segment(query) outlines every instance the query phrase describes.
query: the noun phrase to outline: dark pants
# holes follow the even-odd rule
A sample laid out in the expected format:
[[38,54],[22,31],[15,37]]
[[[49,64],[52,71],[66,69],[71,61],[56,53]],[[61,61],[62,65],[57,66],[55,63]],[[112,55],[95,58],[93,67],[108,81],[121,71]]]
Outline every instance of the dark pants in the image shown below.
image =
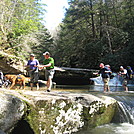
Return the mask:
[[32,83],[38,83],[39,77],[39,72],[33,71],[35,70],[31,70],[29,71],[30,81]]

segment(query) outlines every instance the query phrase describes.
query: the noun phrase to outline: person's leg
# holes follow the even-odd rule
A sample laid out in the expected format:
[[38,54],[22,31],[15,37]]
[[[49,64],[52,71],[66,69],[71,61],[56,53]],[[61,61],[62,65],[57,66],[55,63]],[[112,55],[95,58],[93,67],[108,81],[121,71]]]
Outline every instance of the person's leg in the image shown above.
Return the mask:
[[33,90],[33,86],[34,76],[33,71],[29,71],[30,80],[30,84],[31,90]]
[[36,83],[37,90],[39,90],[39,83]]
[[50,92],[52,87],[52,81],[54,74],[54,70],[50,70],[48,71],[47,72],[47,76],[46,74],[47,82],[47,91]]
[[48,90],[49,84],[49,80],[48,80],[49,78],[49,74],[48,70],[45,70],[45,80],[47,81],[46,84]]
[[33,83],[31,81],[30,85],[32,91],[33,89]]
[[124,86],[124,90],[128,92],[128,87],[126,86]]
[[52,87],[52,81],[51,77],[49,77],[47,83],[47,91],[50,92]]
[[124,78],[123,84],[124,90],[127,91],[128,91],[127,82],[126,78],[125,80]]
[[106,78],[103,78],[104,88],[104,92],[108,91],[107,90],[107,82]]
[[38,72],[34,72],[34,82],[36,85],[37,90],[39,90],[39,86],[38,79],[39,81],[39,76]]
[[107,89],[109,93],[110,91],[109,83],[110,79],[110,78],[107,78]]

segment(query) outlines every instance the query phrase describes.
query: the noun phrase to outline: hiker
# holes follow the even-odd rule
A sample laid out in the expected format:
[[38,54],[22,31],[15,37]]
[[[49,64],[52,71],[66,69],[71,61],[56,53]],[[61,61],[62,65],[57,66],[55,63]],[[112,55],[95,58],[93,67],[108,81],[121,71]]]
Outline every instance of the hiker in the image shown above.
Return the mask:
[[35,60],[35,55],[33,54],[30,55],[30,60],[28,60],[28,62],[26,66],[29,67],[29,71],[30,81],[31,90],[33,90],[33,84],[35,83],[37,87],[37,90],[39,90],[39,83],[38,85],[39,76],[38,67],[37,67],[39,64],[39,62],[36,58]]
[[105,65],[105,68],[109,71],[109,75],[110,77],[112,73],[110,65]]
[[47,87],[47,92],[50,92],[52,87],[52,81],[54,74],[54,60],[51,56],[50,58],[50,53],[49,52],[45,52],[44,54],[43,52],[44,59],[45,57],[43,64],[45,65],[40,65],[39,68],[41,69],[46,68],[45,71],[45,78],[47,81],[47,85],[46,83]]
[[120,70],[119,74],[123,79],[123,80],[122,84],[126,92],[127,90],[128,92],[127,82],[128,84],[127,80],[128,76],[127,74],[127,70],[123,68],[125,67],[121,66],[120,65]]
[[127,75],[129,76],[127,76],[129,80],[132,80],[133,79],[133,75],[134,73],[131,67],[129,66],[127,66]]
[[99,67],[101,68],[99,72],[97,73],[100,74],[101,74],[102,79],[104,83],[104,92],[109,91],[110,93],[110,88],[108,84],[109,84],[110,77],[111,71],[112,70],[107,67],[105,67],[103,63],[102,64],[101,62]]

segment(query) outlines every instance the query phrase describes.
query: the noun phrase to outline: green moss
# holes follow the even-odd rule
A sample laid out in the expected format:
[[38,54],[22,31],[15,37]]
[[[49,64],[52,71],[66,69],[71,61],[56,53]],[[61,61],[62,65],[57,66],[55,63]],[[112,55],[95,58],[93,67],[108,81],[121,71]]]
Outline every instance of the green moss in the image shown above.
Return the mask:
[[85,121],[88,127],[94,127],[105,124],[110,123],[114,115],[117,108],[117,104],[115,103],[108,106],[109,107],[104,106],[100,107],[98,111],[95,113],[93,114],[95,115],[89,115],[87,112],[88,112],[86,108],[86,112],[85,110],[86,114],[83,116],[85,116],[84,119],[87,119]]
[[[54,127],[56,127],[57,126],[59,122],[57,122],[57,118],[61,116],[61,120],[64,124],[66,122],[65,117],[65,116],[60,115],[60,110],[62,110],[66,113],[70,108],[73,110],[77,110],[78,108],[73,106],[76,105],[67,100],[56,100],[55,103],[52,103],[52,101],[39,100],[35,105],[35,107],[29,104],[28,105],[28,113],[26,117],[25,118],[30,125],[33,130],[36,133],[34,134],[38,134],[45,130],[45,133],[48,134],[54,134],[53,126]],[[73,128],[75,126],[75,122],[72,127],[71,121],[68,125],[68,123],[64,125],[65,126],[60,128],[60,126],[58,127],[59,131],[65,132],[65,129],[69,129],[71,127]],[[61,104],[66,104],[62,106],[61,105]]]
[[[70,113],[78,110],[78,103],[74,101],[60,99],[58,100],[38,100],[34,105],[30,104],[26,101],[24,101],[26,104],[25,116],[25,120],[29,123],[35,134],[38,134],[42,132],[40,131],[45,131],[46,134],[54,134],[54,128],[55,126],[58,130],[59,133],[61,130],[61,133],[70,129],[72,129],[76,126],[77,126],[79,122],[74,122],[68,121],[68,123],[66,123],[66,119],[64,113],[63,116],[61,112],[66,113],[68,113],[70,110]],[[106,105],[101,102],[97,101],[95,101],[91,103],[89,107],[82,106],[83,111],[82,109],[81,113],[83,113],[79,115],[82,122],[83,121],[84,122],[84,126],[87,127],[93,127],[108,123],[110,123],[114,115],[117,108],[117,104],[115,103],[110,105],[106,107]],[[18,92],[26,98],[29,99],[30,99],[34,96],[27,95],[23,95],[23,92]],[[64,125],[62,128],[58,123],[60,122],[64,124]],[[92,112],[94,113],[90,113],[90,111],[93,108],[96,110]]]

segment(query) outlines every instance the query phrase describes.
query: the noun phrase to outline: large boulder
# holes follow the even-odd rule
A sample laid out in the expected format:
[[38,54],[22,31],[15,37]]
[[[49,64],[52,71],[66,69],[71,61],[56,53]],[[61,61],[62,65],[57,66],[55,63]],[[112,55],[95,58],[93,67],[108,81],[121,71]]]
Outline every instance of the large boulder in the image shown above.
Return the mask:
[[19,120],[21,119],[25,112],[24,113],[25,107],[25,103],[23,101],[12,95],[7,94],[3,93],[0,93],[0,131],[1,129],[0,133],[2,133],[2,131],[7,132],[10,132],[11,129],[14,128],[15,125],[18,121]]
[[47,93],[40,91],[33,92],[29,91],[25,91],[21,94],[27,98],[30,98],[28,99],[33,101],[29,103],[28,104],[30,108],[29,113],[25,120],[27,120],[29,123],[35,134],[40,134],[38,133],[45,134],[70,134],[74,132],[76,132],[84,128],[93,127],[108,123],[110,123],[116,111],[117,105],[116,100],[113,100],[115,99],[109,97],[103,96],[102,95],[98,97],[90,94],[84,94],[58,93],[54,92],[50,93]]
[[[0,98],[0,104],[1,102],[0,108],[1,112],[0,117],[0,129],[5,132],[6,132],[12,129],[11,128],[15,127],[11,134],[15,131],[17,133],[23,134],[26,133],[22,131],[29,129],[32,133],[39,134],[69,134],[77,132],[81,130],[89,127],[93,127],[108,123],[110,123],[116,111],[117,107],[117,102],[113,98],[101,95],[99,96],[88,94],[67,93],[55,92],[48,93],[43,91],[34,91],[16,90],[18,91],[11,90],[7,90],[3,89],[4,93],[1,93]],[[18,127],[13,126],[15,125],[17,121],[19,121],[18,125]],[[24,114],[25,112],[25,118],[24,116],[22,122],[20,120]],[[25,104],[27,105],[27,109],[25,111]],[[24,128],[25,126],[26,125],[29,127]]]

